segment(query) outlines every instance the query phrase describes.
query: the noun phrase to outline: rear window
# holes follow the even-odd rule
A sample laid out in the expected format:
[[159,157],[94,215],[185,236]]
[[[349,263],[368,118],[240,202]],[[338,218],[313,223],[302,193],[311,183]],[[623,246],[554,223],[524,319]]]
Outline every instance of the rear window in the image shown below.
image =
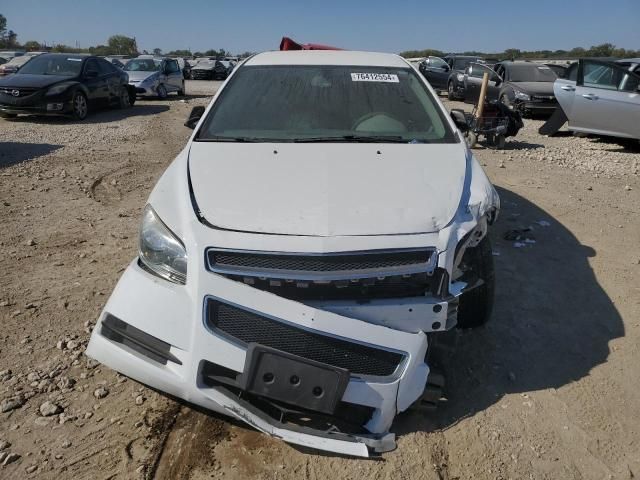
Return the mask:
[[197,136],[198,140],[216,140],[221,141],[240,138],[245,141],[328,141],[332,138],[346,140],[350,137],[370,136],[382,141],[452,143],[456,138],[446,122],[443,112],[422,82],[412,69],[356,66],[246,66],[237,71],[214,105]]
[[557,76],[552,69],[544,65],[526,64],[524,65],[511,65],[507,67],[508,76],[508,80],[514,82],[553,82],[556,80]]

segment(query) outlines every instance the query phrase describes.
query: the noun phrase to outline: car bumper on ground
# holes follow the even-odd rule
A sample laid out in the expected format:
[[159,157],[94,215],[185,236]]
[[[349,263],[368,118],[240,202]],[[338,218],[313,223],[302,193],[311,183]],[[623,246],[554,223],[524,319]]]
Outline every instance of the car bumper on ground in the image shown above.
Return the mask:
[[[320,308],[278,296],[205,270],[190,275],[186,286],[172,284],[149,273],[136,260],[127,268],[106,305],[92,335],[86,354],[108,366],[152,387],[192,403],[239,419],[262,431],[294,444],[355,456],[364,456],[393,449],[396,443],[389,429],[396,414],[404,410],[421,397],[429,372],[425,359],[428,335],[417,327],[414,333],[374,323],[369,318],[366,308],[341,304]],[[329,377],[344,370],[347,376],[333,412],[329,415],[322,407],[304,408],[299,404],[292,408],[308,413],[305,421],[276,405],[282,398],[258,395],[256,389],[247,390],[254,367],[251,356],[263,348],[275,354],[284,363],[274,371],[281,372],[301,368],[301,384],[310,385],[329,367]],[[449,303],[435,300],[426,307],[423,299],[416,299],[416,305],[429,324],[445,331]],[[315,354],[297,351],[295,356],[268,346],[284,337],[292,339],[292,346],[301,338]],[[358,375],[330,364],[341,351],[351,352],[353,369],[363,369]],[[405,298],[404,303],[396,301],[406,313],[414,308]]]

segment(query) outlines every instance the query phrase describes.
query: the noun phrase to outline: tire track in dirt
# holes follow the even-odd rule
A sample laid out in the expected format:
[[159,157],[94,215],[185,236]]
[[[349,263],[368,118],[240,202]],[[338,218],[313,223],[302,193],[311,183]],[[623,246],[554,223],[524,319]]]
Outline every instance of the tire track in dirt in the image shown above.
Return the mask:
[[167,413],[167,421],[163,426],[163,440],[157,444],[159,448],[156,453],[154,461],[145,475],[145,479],[173,479],[178,480],[189,479],[194,470],[210,470],[214,465],[215,458],[213,452],[215,445],[221,440],[228,437],[228,424],[218,419],[176,403],[176,407]]

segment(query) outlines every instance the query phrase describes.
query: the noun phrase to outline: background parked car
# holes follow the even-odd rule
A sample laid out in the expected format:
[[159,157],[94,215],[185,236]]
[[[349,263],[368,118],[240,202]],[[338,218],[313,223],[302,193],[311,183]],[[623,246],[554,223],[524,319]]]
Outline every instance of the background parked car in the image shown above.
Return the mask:
[[175,92],[180,96],[185,95],[185,83],[181,69],[175,59],[144,56],[129,60],[125,65],[124,70],[129,76],[129,83],[135,88],[136,96],[148,96],[153,97],[166,98],[169,93]]
[[486,71],[490,74],[487,95],[487,100],[498,100],[505,105],[518,111],[524,116],[542,114],[550,114],[558,107],[553,91],[553,83],[557,77],[554,71],[545,65],[521,61],[504,61],[496,64],[493,69],[483,64],[472,63],[465,72],[464,79],[464,101],[476,103],[478,99],[483,76]]
[[93,56],[66,54],[45,54],[32,58],[16,74],[0,79],[0,116],[7,118],[15,117],[20,114],[55,115],[70,115],[79,120],[86,118],[90,108],[96,106],[113,106],[124,108],[131,106],[131,99],[127,74],[103,59]]
[[2,65],[0,65],[0,76],[4,76],[16,73],[16,72],[32,58],[32,56],[23,55],[14,57],[10,60]]
[[446,91],[448,87],[451,69],[449,65],[446,61],[438,57],[430,56],[419,62],[419,70],[422,74],[436,91]]
[[118,58],[107,56],[104,57],[104,59],[112,64],[117,67],[121,69],[123,69],[125,64]]
[[[473,56],[449,55],[444,57],[444,61],[449,65],[450,70],[447,82],[447,91],[449,100],[464,99],[465,96],[464,91],[465,86],[464,82],[465,76],[464,77],[465,70],[470,63],[485,63],[484,58]],[[430,80],[428,76],[426,80]]]
[[566,78],[558,78],[553,85],[553,91],[568,122],[569,131],[625,138],[640,139],[640,57],[612,62],[593,59],[583,59],[569,67]]

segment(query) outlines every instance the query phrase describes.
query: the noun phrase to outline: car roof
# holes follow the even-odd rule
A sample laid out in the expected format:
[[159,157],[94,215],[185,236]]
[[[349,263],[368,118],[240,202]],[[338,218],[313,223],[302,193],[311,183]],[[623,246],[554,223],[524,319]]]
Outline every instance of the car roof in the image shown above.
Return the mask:
[[37,56],[45,56],[49,57],[54,56],[58,57],[73,58],[85,59],[91,57],[98,58],[88,54],[84,54],[80,53],[81,54],[71,53],[45,53]]
[[628,58],[624,59],[616,60],[616,62],[623,63],[629,63],[636,64],[640,64],[640,57],[636,58]]
[[300,50],[296,51],[275,51],[260,53],[252,57],[244,64],[248,66],[269,65],[337,65],[393,67],[406,68],[410,65],[403,58],[395,54],[370,52],[327,50]]

